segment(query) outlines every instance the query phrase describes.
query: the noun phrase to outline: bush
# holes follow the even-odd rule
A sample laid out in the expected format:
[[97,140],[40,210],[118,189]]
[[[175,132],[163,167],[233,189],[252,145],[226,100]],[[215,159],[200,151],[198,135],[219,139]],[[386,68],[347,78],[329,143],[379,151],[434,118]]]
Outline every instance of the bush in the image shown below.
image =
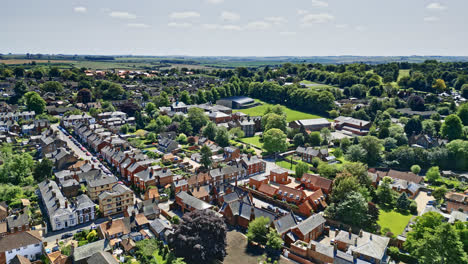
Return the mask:
[[418,214],[417,207],[417,203],[413,200],[412,200],[409,207],[409,210],[411,214],[416,215]]

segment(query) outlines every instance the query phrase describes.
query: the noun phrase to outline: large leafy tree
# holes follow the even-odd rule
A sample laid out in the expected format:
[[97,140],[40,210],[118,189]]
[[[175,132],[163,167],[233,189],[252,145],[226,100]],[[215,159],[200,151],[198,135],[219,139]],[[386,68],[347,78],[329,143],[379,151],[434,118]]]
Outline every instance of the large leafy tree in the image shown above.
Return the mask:
[[296,178],[300,178],[304,175],[303,174],[308,172],[309,170],[309,165],[308,165],[304,162],[300,162],[302,161],[298,162],[295,168],[295,174]]
[[63,86],[60,82],[54,81],[49,81],[40,85],[41,90],[45,91],[43,92],[61,93],[63,92]]
[[274,128],[269,130],[264,133],[263,138],[264,143],[263,146],[268,152],[272,153],[285,151],[287,148],[286,135],[280,129]]
[[456,115],[453,114],[446,117],[441,129],[441,133],[442,135],[450,140],[453,140],[462,138],[463,134],[463,127],[461,119]]
[[169,238],[169,246],[174,249],[175,255],[178,257],[182,257],[189,263],[199,264],[210,263],[217,261],[222,262],[226,254],[226,226],[222,218],[217,217],[214,212],[207,210],[196,210],[186,214],[182,218],[181,223],[175,226],[174,233]]
[[[462,122],[464,126],[468,126],[468,103],[465,103],[459,107],[457,115],[458,115]],[[467,86],[467,91],[468,89],[468,84]]]
[[407,239],[404,246],[410,253],[410,254],[418,259],[419,263],[426,264],[441,263],[468,263],[468,259],[467,254],[463,247],[463,244],[460,238],[460,234],[450,223],[443,223],[443,216],[434,212],[430,212],[418,217],[417,217],[412,229],[407,235]]
[[267,236],[269,232],[269,225],[270,221],[268,218],[264,217],[258,217],[249,223],[247,235],[249,242],[255,242],[264,245],[266,244],[268,240]]
[[370,165],[375,165],[381,158],[381,154],[383,146],[381,142],[377,137],[371,136],[363,136],[359,141],[360,146],[366,151],[366,155],[365,160]]
[[364,197],[360,193],[356,192],[350,192],[347,196],[342,202],[338,203],[333,203],[325,210],[325,214],[330,217],[348,224],[355,226],[366,226],[369,222],[368,208],[368,204]]
[[275,128],[279,129],[284,132],[286,131],[287,122],[286,121],[286,116],[284,115],[279,115],[274,113],[270,113],[265,115],[262,117],[262,126],[264,127],[264,131],[267,131],[273,128]]
[[218,127],[216,134],[215,141],[218,145],[222,147],[226,147],[229,146],[229,134],[226,128],[224,127],[220,127],[219,129]]
[[188,119],[193,129],[194,133],[198,133],[202,127],[208,123],[208,117],[205,115],[203,110],[199,108],[190,108],[188,111]]
[[25,103],[28,110],[30,111],[34,111],[37,115],[41,114],[45,111],[46,105],[46,104],[45,100],[41,98],[41,97],[38,93],[34,92],[27,92],[23,97]]
[[216,132],[217,130],[216,126],[213,122],[209,122],[203,130],[202,134],[207,138],[210,140],[214,141],[216,136]]
[[36,181],[41,181],[45,178],[51,177],[52,175],[52,170],[54,165],[52,161],[46,158],[43,159],[37,163],[33,171],[33,176]]
[[201,154],[201,164],[206,168],[207,168],[211,165],[212,161],[211,159],[212,153],[211,149],[206,145],[203,145],[200,152]]

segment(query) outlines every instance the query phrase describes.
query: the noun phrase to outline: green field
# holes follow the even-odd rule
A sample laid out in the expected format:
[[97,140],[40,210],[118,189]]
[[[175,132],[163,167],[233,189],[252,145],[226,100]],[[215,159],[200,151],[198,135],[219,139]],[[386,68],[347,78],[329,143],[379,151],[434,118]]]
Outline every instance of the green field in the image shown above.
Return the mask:
[[335,87],[330,85],[314,82],[306,80],[303,80],[299,82],[305,85],[310,89],[314,89],[329,88],[337,88]]
[[411,214],[405,215],[402,214],[392,210],[393,211],[388,211],[380,210],[379,220],[377,222],[381,227],[381,231],[385,228],[389,228],[394,235],[396,236],[401,234],[408,223],[412,216]]
[[259,136],[256,136],[252,137],[242,138],[239,140],[247,144],[250,144],[258,148],[263,150],[263,143],[260,142],[260,138]]
[[400,80],[400,78],[405,77],[410,75],[409,72],[411,70],[405,69],[401,69],[403,70],[399,70],[399,73],[398,80]]
[[[322,116],[307,113],[291,109],[285,106],[283,106],[286,114],[287,116],[287,122],[295,121],[296,120],[307,119],[322,118]],[[251,116],[263,116],[268,107],[273,107],[274,105],[259,100],[255,100],[261,103],[261,105],[252,108],[237,110],[233,110],[233,112],[241,112]]]

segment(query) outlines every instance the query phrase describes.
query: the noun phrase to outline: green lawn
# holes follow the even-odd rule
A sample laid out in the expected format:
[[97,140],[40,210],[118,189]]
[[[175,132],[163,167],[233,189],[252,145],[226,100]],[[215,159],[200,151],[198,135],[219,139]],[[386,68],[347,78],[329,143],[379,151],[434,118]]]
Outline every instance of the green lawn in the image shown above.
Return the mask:
[[[304,119],[309,119],[322,118],[322,116],[307,113],[291,109],[285,106],[283,106],[285,110],[285,112],[287,116],[287,122]],[[259,100],[255,100],[261,103],[261,105],[252,108],[237,110],[233,110],[233,112],[239,112],[239,111],[251,116],[263,116],[263,115],[268,107],[272,107],[275,105],[267,103],[266,103]]]
[[400,80],[400,78],[411,75],[409,73],[410,70],[408,69],[402,69],[398,71],[400,72],[399,73],[398,80]]
[[247,144],[251,144],[251,145],[255,146],[260,149],[263,149],[263,143],[260,142],[260,138],[259,136],[256,136],[252,137],[242,138],[239,140]]
[[381,227],[381,231],[385,228],[389,228],[394,235],[396,236],[401,234],[408,223],[412,216],[411,214],[405,215],[404,215],[393,210],[392,211],[388,211],[380,210],[379,220],[377,222]]
[[[297,164],[292,164],[292,168],[291,166],[291,162],[286,160],[281,160],[283,161],[278,161],[274,162],[277,163],[275,164],[283,168],[290,170],[295,171],[296,165]],[[307,172],[311,172],[310,170]],[[309,164],[308,164],[309,166],[311,165]]]
[[326,84],[319,83],[306,80],[303,80],[299,82],[307,86],[308,84],[308,88],[312,89],[329,88],[336,88],[336,87]]

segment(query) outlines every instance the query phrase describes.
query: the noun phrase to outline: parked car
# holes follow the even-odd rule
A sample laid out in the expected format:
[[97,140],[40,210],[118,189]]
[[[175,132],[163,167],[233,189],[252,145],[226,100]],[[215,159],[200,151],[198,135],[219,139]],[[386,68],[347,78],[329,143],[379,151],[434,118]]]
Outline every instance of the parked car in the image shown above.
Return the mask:
[[86,152],[87,157],[88,156],[90,156],[92,155],[88,152]]
[[64,234],[61,236],[61,239],[65,239],[73,236],[73,233],[69,232]]

